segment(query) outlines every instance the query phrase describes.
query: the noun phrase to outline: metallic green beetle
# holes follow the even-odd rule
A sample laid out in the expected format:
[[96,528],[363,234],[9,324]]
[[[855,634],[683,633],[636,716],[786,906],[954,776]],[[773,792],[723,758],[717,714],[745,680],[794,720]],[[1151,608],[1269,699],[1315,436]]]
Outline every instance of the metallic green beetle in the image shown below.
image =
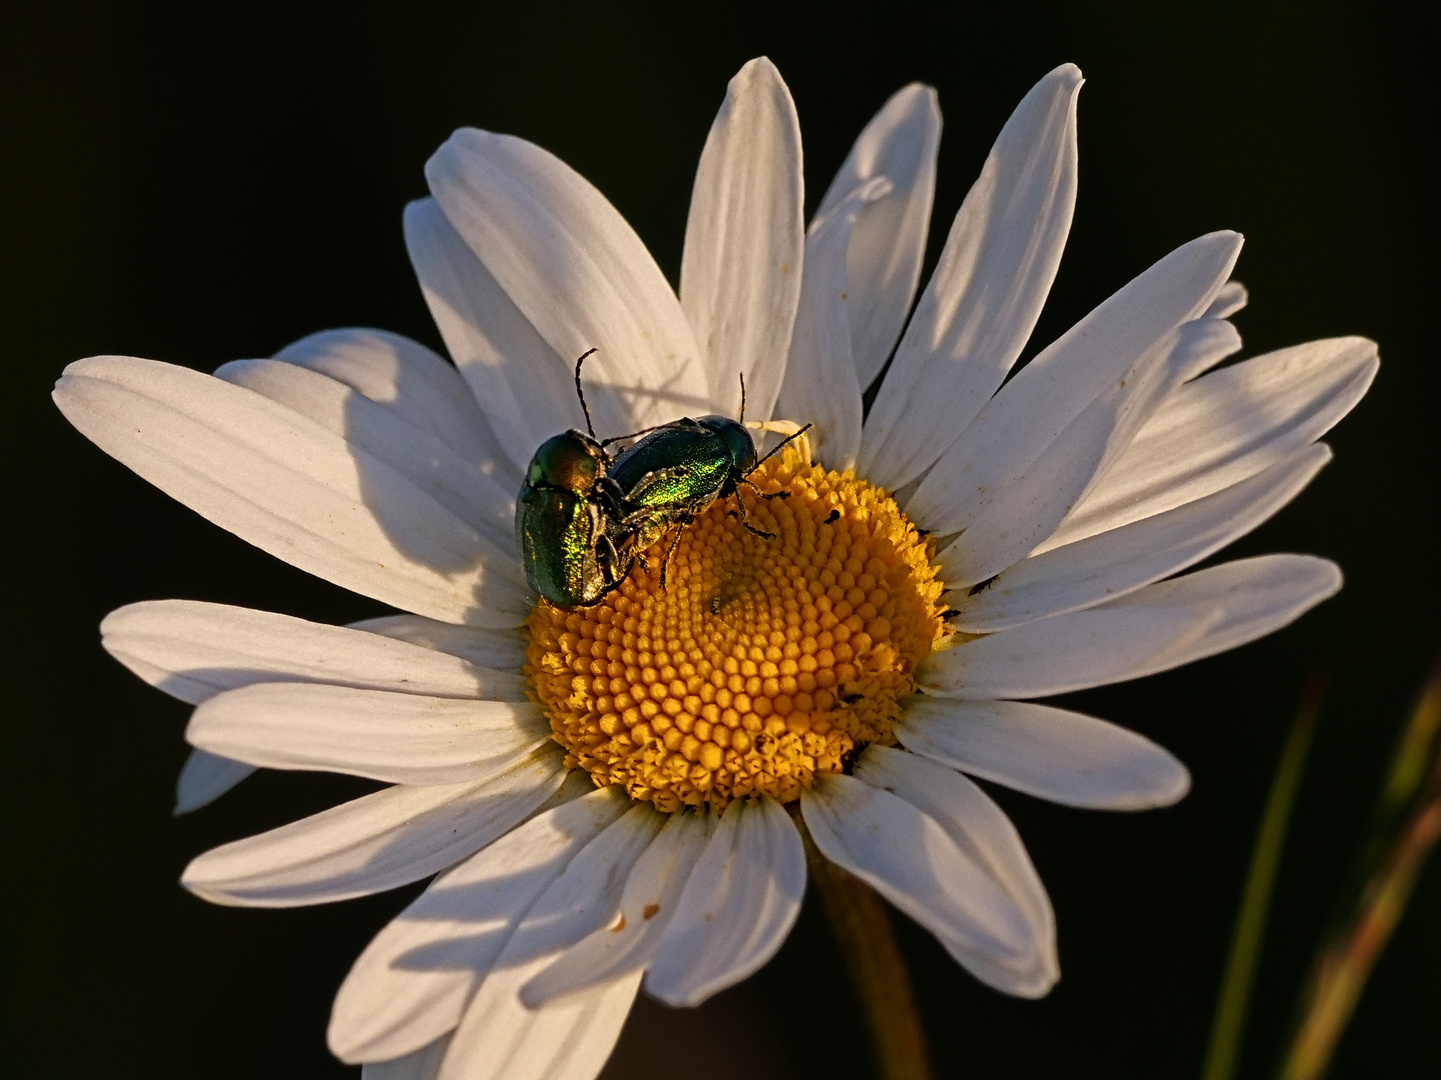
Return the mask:
[[[754,443],[742,422],[718,415],[681,419],[649,429],[600,441],[596,439],[581,382],[581,367],[594,348],[577,359],[574,380],[589,434],[573,429],[546,440],[532,458],[517,501],[516,531],[528,585],[550,602],[566,608],[594,604],[624,579],[634,561],[672,526],[679,526],[662,564],[660,582],[664,590],[668,564],[684,527],[715,500],[735,493],[759,464]],[[606,448],[609,444],[640,435],[645,436],[612,460]],[[745,522],[746,506],[737,499],[739,515],[746,528],[763,537],[771,536]],[[809,429],[808,425],[792,432],[771,454]],[[775,493],[762,498],[786,497],[787,493]],[[744,416],[744,380],[741,409]]]
[[517,542],[528,585],[548,601],[562,607],[586,606],[595,603],[626,576],[631,559],[623,558],[611,539],[610,511],[616,504],[605,474],[612,460],[601,444],[591,437],[573,429],[547,439],[534,453],[517,499],[516,518]]
[[[678,527],[661,568],[661,587],[665,587],[666,569],[684,528],[716,500],[733,495],[742,484],[754,487],[745,477],[759,465],[754,441],[741,422],[722,415],[707,415],[695,420],[687,416],[658,428],[622,452],[606,474],[620,492],[620,511],[613,523],[614,534],[638,553],[655,543],[673,525]],[[737,497],[738,514],[744,527],[768,540],[772,535],[752,526],[746,519],[746,505]],[[761,498],[788,497],[788,491],[763,495],[756,489]]]

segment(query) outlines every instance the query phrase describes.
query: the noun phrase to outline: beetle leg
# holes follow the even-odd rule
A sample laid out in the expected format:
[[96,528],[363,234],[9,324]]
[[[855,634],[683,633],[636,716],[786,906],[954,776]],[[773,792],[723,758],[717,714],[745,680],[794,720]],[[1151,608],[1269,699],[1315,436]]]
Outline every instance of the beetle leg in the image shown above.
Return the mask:
[[597,545],[601,548],[601,561],[605,566],[605,575],[608,583],[615,583],[623,574],[620,556],[611,538],[603,532]]
[[758,497],[767,501],[779,498],[782,499],[787,499],[792,496],[790,491],[781,491],[769,493],[762,492],[755,483],[744,477],[740,477],[736,482],[739,485],[744,485],[752,489]]
[[[738,490],[734,493],[739,511],[738,518],[745,529],[753,534],[768,540],[775,538],[775,534],[760,529],[750,524],[748,518],[749,512]],[[755,486],[742,478],[741,482],[747,483],[749,487]]]
[[608,517],[615,519],[624,516],[624,494],[615,480],[607,476],[599,478],[593,490],[594,497],[600,502]]
[[667,572],[670,561],[679,543],[680,537],[686,526],[690,524],[695,518],[688,514],[678,520],[678,526],[673,539],[664,557],[660,571],[659,584],[662,592],[666,591]]

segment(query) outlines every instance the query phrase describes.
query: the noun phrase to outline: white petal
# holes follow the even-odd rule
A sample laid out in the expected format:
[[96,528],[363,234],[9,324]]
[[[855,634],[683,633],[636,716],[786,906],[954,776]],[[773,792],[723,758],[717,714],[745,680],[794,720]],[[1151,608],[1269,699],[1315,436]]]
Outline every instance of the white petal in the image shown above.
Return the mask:
[[646,804],[633,804],[627,813],[586,846],[570,863],[563,874],[550,885],[521,920],[496,963],[496,969],[513,968],[541,958],[547,965],[556,955],[615,920],[628,874],[669,819]]
[[374,329],[350,328],[317,332],[279,350],[274,359],[320,372],[348,386],[418,428],[434,436],[512,491],[518,490],[521,475],[490,428],[461,375],[454,366],[420,343],[393,333]]
[[821,854],[871,885],[893,904],[946,943],[993,957],[997,963],[1022,963],[1035,949],[1034,935],[1026,917],[983,865],[961,848],[942,825],[904,799],[845,774],[819,776],[814,787],[802,794],[801,805],[806,825]]
[[896,345],[917,287],[929,229],[941,120],[935,89],[915,82],[894,94],[861,133],[816,211],[817,220],[830,215],[855,189],[880,176],[891,184],[885,196],[865,204],[851,237],[846,260],[848,308],[852,344],[859,385],[864,389],[876,378]]
[[390,1059],[412,1051],[453,1030],[481,979],[488,972],[526,910],[584,846],[627,811],[628,801],[618,788],[591,790],[589,794],[539,815],[438,877],[428,889],[376,936],[355,963],[336,997],[327,1034],[332,1051],[346,1062]]
[[763,57],[748,62],[732,80],[701,155],[691,199],[680,279],[680,300],[704,359],[712,402],[739,401],[739,374],[746,374],[747,408],[753,419],[769,419],[783,377],[800,290],[804,236],[801,134],[791,94],[773,63]]
[[1332,456],[1325,444],[1314,444],[1262,473],[1215,494],[1167,512],[1024,560],[1003,572],[980,593],[956,602],[961,614],[954,619],[956,628],[971,633],[994,632],[1050,615],[1082,609],[1111,600],[1187,568],[1258,526],[1298,494]]
[[151,684],[186,702],[198,704],[223,691],[262,682],[310,682],[456,698],[526,701],[526,682],[515,665],[510,672],[488,671],[447,653],[356,629],[320,624],[280,614],[205,602],[171,600],[135,603],[115,610],[100,624],[104,648]]
[[192,892],[215,903],[261,907],[289,907],[335,901],[382,891],[434,874],[494,841],[537,810],[560,786],[566,775],[562,754],[546,748],[504,773],[478,783],[422,787],[394,786],[268,832],[213,849],[189,863],[181,883]]
[[1006,701],[959,701],[919,695],[909,700],[896,731],[907,749],[953,767],[1040,798],[1070,806],[1115,810],[1140,810],[1173,804],[1188,792],[1191,780],[1185,767],[1166,750],[1138,734],[1098,718],[1038,704]]
[[1125,450],[1057,530],[1038,550],[1044,551],[1161,512],[1221,490],[1272,465],[1318,439],[1362,398],[1379,368],[1374,342],[1355,337],[1318,341],[1273,352],[1211,373],[1173,391]]
[[[427,303],[453,360],[470,389],[496,441],[509,458],[516,491],[533,450],[548,436],[585,423],[573,382],[574,357],[558,354],[522,313],[448,221],[433,198],[409,203],[403,217],[406,246]],[[593,403],[597,421],[604,428],[628,423],[624,410],[598,392]]]
[[[1214,233],[1182,246],[1131,281],[1040,354],[1002,388],[937,461],[908,504],[907,514],[940,534],[966,530],[966,545],[977,548],[975,524],[985,522],[986,541],[967,559],[978,582],[1004,568],[1004,552],[1018,550],[1018,559],[1051,533],[1067,506],[1051,507],[1054,493],[1074,485],[1079,460],[1081,483],[1088,483],[1106,456],[1129,443],[1138,413],[1150,405],[1174,347],[1176,330],[1206,308],[1225,281],[1238,254],[1242,238],[1233,233]],[[1024,512],[1024,522],[1007,532],[1011,514]],[[1039,505],[1016,504],[1022,491]]]
[[1226,319],[1245,307],[1249,298],[1247,288],[1238,281],[1232,280],[1227,282],[1205,313],[1208,318]]
[[[1128,446],[1171,389],[1196,372],[1241,349],[1241,340],[1231,325],[1223,320],[1197,319],[1180,325],[1142,353],[1120,377],[1104,388],[1029,462],[998,481],[999,489],[982,495],[973,505],[973,515],[961,536],[938,555],[943,573],[953,587],[978,583],[994,576],[1040,545]],[[1023,411],[1024,402],[1011,401],[1008,406]]]
[[395,615],[363,620],[350,624],[351,628],[415,644],[427,649],[450,654],[483,668],[498,672],[518,672],[524,664],[528,638],[522,630],[497,630],[446,623],[410,615]]
[[799,912],[806,881],[805,855],[798,831],[781,804],[768,797],[756,802],[737,798],[729,804],[705,850],[686,883],[673,919],[666,927],[645,983],[648,992],[670,1006],[692,1006],[749,976],[765,964],[781,946]]
[[176,788],[176,801],[173,812],[177,816],[194,811],[216,800],[254,772],[254,766],[196,749],[191,752],[178,777]]
[[508,491],[481,470],[478,463],[457,453],[438,437],[329,376],[282,361],[257,359],[230,362],[215,370],[216,377],[248,389],[298,412],[391,468],[428,494],[500,551],[510,550],[514,542],[514,489]]
[[531,1011],[520,1003],[518,988],[541,965],[535,963],[494,973],[482,986],[454,1036],[440,1074],[440,1080],[592,1080],[600,1072],[617,1041],[642,979],[638,970]]
[[1165,364],[1179,384],[1193,379],[1243,348],[1239,333],[1230,321],[1202,316],[1178,327],[1174,346]]
[[1168,606],[1120,609],[1110,605],[1048,618],[968,641],[929,657],[916,669],[917,684],[926,692],[939,696],[972,699],[1039,697],[1126,680],[1167,667],[1182,648],[1202,638],[1209,627],[1223,617],[1217,606],[1179,604]]
[[889,181],[879,177],[859,187],[826,218],[817,221],[806,241],[805,268],[790,355],[775,411],[780,417],[815,424],[810,436],[815,456],[834,469],[843,470],[852,467],[860,440],[862,417],[862,386],[858,381],[851,348],[846,272],[846,255],[853,229],[864,205],[889,191]]
[[645,804],[637,804],[580,852],[526,913],[478,989],[458,1029],[441,1075],[446,1080],[590,1080],[601,1068],[620,1031],[643,974],[638,970],[531,1010],[520,1000],[520,988],[548,967],[565,949],[615,921],[629,873],[667,822],[667,817]]
[[520,988],[554,961],[565,949],[615,920],[628,874],[668,819],[649,806],[633,804],[628,812],[587,845],[526,912],[481,983],[457,1031],[441,1075],[450,1080],[557,1080],[589,1080],[599,1071],[614,1044],[642,977],[640,969],[532,1010],[520,1001]]
[[[960,536],[937,555],[943,577],[952,588],[974,585],[991,578],[1023,558],[1049,536],[1096,479],[1108,460],[1113,460],[1177,380],[1167,361],[1174,351],[1165,339],[1136,359],[1133,365],[1066,425],[1031,461],[1016,464],[997,484],[996,490],[980,491]],[[937,468],[965,470],[965,464],[947,456]],[[923,483],[917,493],[933,494],[938,485]],[[943,500],[956,494],[957,482]],[[911,512],[918,516],[926,512],[923,506]]]
[[362,1067],[361,1080],[435,1080],[450,1042],[448,1035],[401,1057],[385,1061],[367,1062]]
[[[514,674],[480,670],[429,648],[416,648],[364,633],[250,609],[188,601],[161,601],[131,604],[110,614],[101,624],[103,646],[146,682],[194,705],[219,692],[254,683],[291,679],[446,696],[524,700],[524,680]],[[176,814],[187,813],[214,801],[254,771],[253,766],[195,749],[184,766],[177,783]],[[403,626],[445,627],[444,636],[462,641],[508,639],[517,643],[507,651],[472,651],[469,661],[499,660],[515,673],[522,664],[524,650],[518,635],[435,623],[412,616],[398,616]]]
[[951,950],[956,959],[989,985],[1003,992],[1037,998],[1049,991],[1059,977],[1055,920],[1049,898],[1014,826],[1000,808],[975,784],[944,766],[905,752],[872,745],[858,758],[854,774],[859,780],[897,795],[943,827],[956,846],[987,871],[1025,919],[1030,929],[1032,950],[1019,960],[956,944]]
[[514,566],[515,557],[489,544],[425,492],[387,466],[305,418],[254,393],[188,369],[134,358],[97,357],[71,364],[53,394],[61,410],[82,433],[146,479],[229,531],[306,571],[383,602],[445,621],[512,627],[524,619],[528,594],[492,568]]
[[[667,421],[711,403],[703,364],[679,302],[640,239],[601,193],[556,157],[523,139],[472,129],[459,129],[427,162],[426,175],[432,193],[445,216],[517,308],[558,356],[570,359],[593,347],[600,351],[586,367],[595,388],[592,405],[621,404],[629,415],[629,429]],[[614,405],[596,418],[613,421]]]
[[560,954],[552,964],[529,980],[520,990],[521,1003],[533,1009],[567,995],[612,981],[630,972],[645,969],[659,946],[665,927],[678,912],[678,903],[687,878],[706,847],[714,823],[710,814],[674,813],[630,871],[621,896],[618,921],[598,929]]
[[996,390],[1028,340],[1053,281],[1070,226],[1076,191],[1075,107],[1082,75],[1069,63],[1051,72],[1029,92],[1006,123],[952,226],[937,267],[920,300],[867,419],[860,459],[861,472],[873,483],[894,490],[922,474],[970,422]]
[[482,779],[507,769],[549,740],[551,732],[540,704],[455,699],[306,683],[259,683],[220,694],[197,707],[185,734],[188,741],[205,750],[263,767],[336,771],[402,784],[451,784]]
[[1142,664],[1134,677],[1178,666],[1237,647],[1286,626],[1315,605],[1335,594],[1342,585],[1341,571],[1333,562],[1308,555],[1273,554],[1226,563],[1152,585],[1094,611],[1136,614],[1176,609],[1183,606],[1193,612],[1220,611],[1224,617],[1209,620],[1204,634],[1184,641],[1175,652],[1154,657],[1149,664]]

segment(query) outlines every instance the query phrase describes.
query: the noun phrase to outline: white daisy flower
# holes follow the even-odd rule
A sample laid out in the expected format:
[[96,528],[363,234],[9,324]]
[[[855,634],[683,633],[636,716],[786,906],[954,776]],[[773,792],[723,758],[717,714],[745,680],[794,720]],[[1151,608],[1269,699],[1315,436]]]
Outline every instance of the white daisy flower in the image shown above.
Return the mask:
[[[1364,395],[1378,365],[1375,345],[1358,337],[1318,341],[1210,370],[1241,347],[1228,318],[1246,299],[1230,277],[1241,237],[1221,231],[1185,244],[1131,281],[1009,379],[1057,272],[1075,201],[1077,68],[1066,64],[1043,78],[1012,114],[954,222],[935,273],[912,310],[928,229],[941,118],[931,88],[901,89],[862,133],[806,230],[794,104],[775,67],[760,58],[735,76],[700,158],[677,297],[634,232],[597,190],[550,153],[515,137],[462,129],[426,165],[432,196],[406,208],[405,240],[454,366],[413,341],[374,330],[330,331],[209,375],[143,359],[96,356],[69,367],[54,395],[65,416],[100,447],[212,521],[285,561],[406,613],[336,628],[268,612],[177,600],[125,606],[103,622],[104,646],[138,675],[196,708],[177,810],[198,808],[259,767],[349,772],[394,786],[195,859],[182,881],[215,903],[279,907],[343,900],[439,875],[366,949],[339,991],[328,1036],[335,1054],[379,1077],[590,1079],[602,1066],[640,986],[669,1005],[692,1006],[752,973],[774,954],[797,916],[807,875],[799,819],[819,850],[932,932],[961,965],[1002,992],[1038,997],[1058,979],[1054,913],[1013,825],[968,774],[1066,805],[1136,810],[1175,802],[1189,787],[1186,769],[1158,745],[1106,721],[1026,700],[1147,675],[1240,645],[1285,625],[1340,587],[1334,564],[1299,554],[1243,559],[1176,576],[1265,520],[1301,490],[1330,457],[1318,438]],[[534,448],[581,420],[572,381],[573,358],[593,346],[587,391],[601,435],[734,408],[744,372],[751,416],[812,422],[813,464],[792,451],[768,460],[752,479],[788,500],[741,499],[771,540],[748,534],[721,500],[681,533],[665,592],[653,557],[591,609],[553,609],[530,594],[514,546],[515,494]],[[868,415],[861,391],[885,372]]]

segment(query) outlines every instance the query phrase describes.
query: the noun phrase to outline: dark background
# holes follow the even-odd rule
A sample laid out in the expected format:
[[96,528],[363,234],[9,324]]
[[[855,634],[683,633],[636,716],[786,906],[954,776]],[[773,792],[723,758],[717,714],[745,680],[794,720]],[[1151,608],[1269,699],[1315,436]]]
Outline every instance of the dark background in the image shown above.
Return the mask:
[[[1383,5],[1357,3],[992,5],[363,4],[0,3],[0,341],[4,366],[5,614],[3,753],[3,1073],[17,1077],[317,1077],[355,1075],[329,1058],[322,1036],[332,994],[360,947],[415,890],[315,909],[269,912],[208,907],[175,884],[193,854],[351,796],[364,785],[327,776],[264,774],[193,817],[169,816],[186,708],[145,687],[100,652],[96,623],[126,601],[173,596],[232,602],[336,622],[374,614],[375,606],[262,555],[150,488],[69,429],[47,397],[69,360],[109,351],[210,368],[331,326],[378,325],[439,345],[404,255],[399,211],[425,191],[421,164],[454,127],[467,123],[522,135],[558,153],[614,200],[675,280],[694,165],[727,79],[746,58],[767,53],[785,74],[800,110],[812,207],[865,121],[893,90],[915,78],[938,86],[945,119],[931,257],[1008,112],[1037,78],[1064,59],[1082,65],[1080,198],[1070,245],[1037,340],[1043,343],[1178,242],[1226,226],[1250,237],[1238,271],[1254,301],[1237,319],[1251,353],[1329,334],[1363,333],[1382,343],[1383,369],[1371,396],[1330,436],[1338,457],[1301,499],[1231,551],[1310,550],[1341,562],[1348,588],[1298,625],[1241,651],[1120,688],[1074,696],[1073,704],[1131,725],[1171,747],[1194,770],[1195,790],[1178,808],[1134,817],[1064,810],[1001,791],[1056,902],[1064,980],[1044,1002],[1013,1001],[979,987],[915,926],[898,920],[942,1077],[1195,1077],[1256,821],[1295,702],[1311,669],[1328,669],[1332,683],[1283,866],[1242,1074],[1268,1073],[1311,952],[1357,842],[1399,723],[1441,638],[1433,504],[1438,489],[1435,37]],[[638,1006],[607,1077],[867,1077],[861,1022],[823,924],[809,904],[789,944],[762,974],[693,1013]],[[1431,865],[1338,1053],[1336,1078],[1436,1077],[1441,1062],[1441,860]]]

